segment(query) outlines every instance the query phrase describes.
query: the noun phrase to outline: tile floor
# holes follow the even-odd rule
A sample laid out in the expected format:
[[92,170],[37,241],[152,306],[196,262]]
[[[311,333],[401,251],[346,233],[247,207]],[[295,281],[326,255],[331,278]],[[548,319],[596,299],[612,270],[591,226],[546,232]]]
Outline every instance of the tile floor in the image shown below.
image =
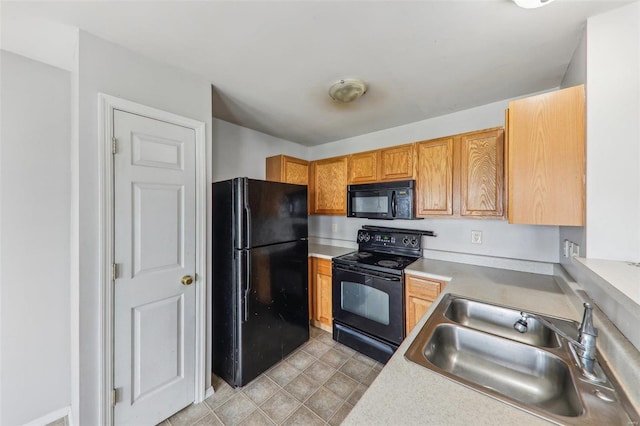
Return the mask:
[[311,326],[311,339],[285,359],[244,387],[235,389],[219,378],[213,375],[214,394],[202,403],[188,407],[162,422],[159,426],[218,425],[302,425],[306,426],[321,425],[339,425],[382,369],[383,365],[334,341],[329,333]]

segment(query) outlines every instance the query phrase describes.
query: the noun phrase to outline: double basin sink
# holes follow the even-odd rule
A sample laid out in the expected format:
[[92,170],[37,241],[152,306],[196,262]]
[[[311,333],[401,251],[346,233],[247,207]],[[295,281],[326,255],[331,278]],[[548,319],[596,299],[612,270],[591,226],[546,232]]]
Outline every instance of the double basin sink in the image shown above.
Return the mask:
[[[570,341],[534,318],[529,318],[527,331],[523,334],[515,330],[513,325],[522,317],[519,309],[490,304],[454,295],[448,294],[443,297],[406,353],[406,358],[456,382],[513,406],[557,424],[627,425],[637,424],[640,419],[598,353],[595,364],[595,375],[584,376],[575,350]],[[577,336],[578,323],[569,320],[537,314],[571,337]]]

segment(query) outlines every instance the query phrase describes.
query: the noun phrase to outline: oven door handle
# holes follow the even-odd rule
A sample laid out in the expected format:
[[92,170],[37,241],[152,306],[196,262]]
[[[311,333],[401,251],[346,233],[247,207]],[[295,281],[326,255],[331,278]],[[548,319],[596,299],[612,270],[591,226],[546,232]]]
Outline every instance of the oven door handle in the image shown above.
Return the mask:
[[388,281],[401,281],[401,277],[399,276],[390,276],[388,277],[370,273],[361,269],[356,270],[339,266],[340,265],[334,265],[334,269],[341,271],[356,273],[374,278],[383,280]]

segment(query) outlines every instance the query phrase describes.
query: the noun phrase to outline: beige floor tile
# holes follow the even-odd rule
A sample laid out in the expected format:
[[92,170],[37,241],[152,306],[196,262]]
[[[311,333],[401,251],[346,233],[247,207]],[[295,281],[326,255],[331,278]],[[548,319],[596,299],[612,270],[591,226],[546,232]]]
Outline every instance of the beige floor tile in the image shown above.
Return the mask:
[[283,424],[285,426],[321,426],[325,425],[325,422],[308,408],[304,406],[300,406],[292,415],[287,418]]
[[284,387],[284,389],[297,399],[302,402],[303,402],[320,387],[320,383],[317,382],[307,376],[303,373],[298,376]]
[[320,359],[334,368],[338,368],[342,366],[351,356],[345,353],[332,348],[324,354]]
[[302,371],[315,361],[317,358],[311,355],[303,350],[299,350],[287,359],[287,362],[296,368]]
[[317,361],[304,370],[305,374],[314,380],[322,384],[333,375],[336,369],[321,361]]
[[260,408],[266,413],[269,418],[277,424],[281,423],[301,405],[299,401],[284,390],[281,390],[268,400],[262,404]]
[[211,413],[211,411],[206,404],[192,404],[170,417],[169,420],[172,426],[189,426],[197,421],[202,418]]
[[347,400],[351,405],[355,405],[357,403],[368,388],[368,387],[362,384],[358,384],[356,388],[352,393]]
[[247,396],[240,392],[239,392],[222,405],[214,410],[214,412],[221,421],[227,426],[235,425],[239,423],[255,410],[257,407]]
[[333,339],[333,337],[331,333],[325,332],[323,331],[322,333],[318,335],[317,340],[330,346],[333,346],[338,343]]
[[310,337],[312,338],[316,338],[326,332],[316,327],[312,326],[310,326]]
[[214,413],[212,413],[208,415],[199,420],[195,423],[194,422],[193,426],[224,426],[222,422],[216,417]]
[[296,377],[301,372],[294,367],[286,361],[282,361],[265,374],[274,381],[280,386],[284,386]]
[[241,391],[255,403],[259,405],[274,395],[280,388],[277,384],[268,377],[269,376],[261,375],[250,384]]
[[324,387],[330,390],[338,396],[343,399],[347,399],[356,388],[358,386],[358,382],[338,371],[324,383]]
[[205,403],[209,406],[211,410],[215,410],[218,407],[223,404],[227,401],[234,395],[239,391],[235,388],[233,388],[225,382],[221,381],[214,385],[214,394],[205,400]]
[[352,357],[352,358],[347,361],[339,370],[350,377],[358,381],[363,381],[372,369],[372,367]]
[[304,404],[311,409],[325,421],[328,421],[337,411],[345,401],[326,388],[321,386]]
[[272,426],[275,424],[263,413],[258,409],[257,409],[241,422],[238,426]]
[[354,353],[353,358],[357,360],[370,367],[372,367],[378,362],[367,356],[360,353]]
[[338,344],[334,345],[334,349],[335,349],[346,354],[350,356],[356,354],[357,352],[351,348],[347,346],[337,343]]
[[352,410],[353,406],[347,402],[345,402],[331,418],[328,423],[332,426],[339,426],[342,422],[347,416],[350,412]]
[[319,358],[332,347],[322,342],[318,339],[314,339],[305,344],[302,348],[304,351],[312,355],[317,358]]

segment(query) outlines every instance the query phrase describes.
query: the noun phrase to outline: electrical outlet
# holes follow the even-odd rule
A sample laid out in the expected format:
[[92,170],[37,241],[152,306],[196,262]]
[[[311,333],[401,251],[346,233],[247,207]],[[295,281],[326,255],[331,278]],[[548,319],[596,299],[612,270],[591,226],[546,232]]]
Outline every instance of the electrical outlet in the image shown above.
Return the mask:
[[482,231],[472,230],[471,233],[471,243],[476,244],[482,244]]
[[570,246],[570,241],[566,239],[564,240],[563,249],[563,255],[566,259],[567,258],[571,255]]
[[578,244],[574,243],[572,243],[573,247],[572,246],[571,256],[574,257],[580,256],[580,247]]
[[331,229],[333,234],[338,232],[338,227],[337,223],[332,223]]

